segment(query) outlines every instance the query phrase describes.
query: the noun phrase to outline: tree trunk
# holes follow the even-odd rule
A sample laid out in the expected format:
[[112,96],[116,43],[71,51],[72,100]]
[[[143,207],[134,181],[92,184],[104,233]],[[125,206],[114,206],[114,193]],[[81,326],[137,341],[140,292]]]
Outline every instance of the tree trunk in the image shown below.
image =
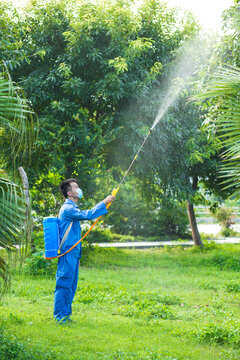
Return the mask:
[[189,221],[191,227],[192,233],[192,237],[195,245],[200,246],[203,248],[203,244],[200,236],[197,224],[194,209],[193,204],[191,204],[188,200],[187,202],[187,210]]
[[26,173],[23,167],[19,167],[18,169],[22,180],[24,193],[25,194],[26,204],[26,227],[27,231],[26,232],[30,242],[31,242],[31,250],[33,251],[35,250],[35,246],[31,238],[32,229],[31,226],[30,215],[31,217],[30,210],[30,200],[29,187],[28,178]]
[[[192,205],[189,200],[188,202],[187,200],[187,210],[189,221],[191,227],[192,233],[192,237],[195,245],[200,246],[203,248],[203,244],[199,233],[195,215],[193,203]],[[198,176],[196,174],[193,178],[192,187],[194,191],[197,191],[198,180]]]

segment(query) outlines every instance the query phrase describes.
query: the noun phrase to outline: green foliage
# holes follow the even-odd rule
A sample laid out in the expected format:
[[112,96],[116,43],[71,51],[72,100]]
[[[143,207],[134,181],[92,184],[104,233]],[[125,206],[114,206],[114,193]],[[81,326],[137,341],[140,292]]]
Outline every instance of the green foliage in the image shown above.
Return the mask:
[[222,154],[224,161],[221,171],[222,187],[226,189],[230,189],[236,200],[238,199],[238,179],[239,165],[237,160],[239,153],[239,115],[240,109],[238,97],[240,78],[240,73],[238,68],[229,67],[225,66],[222,70],[218,70],[207,82],[204,86],[204,91],[195,97],[202,101],[206,100],[210,101],[210,107],[208,117],[208,122],[210,131],[214,130],[216,136],[221,140]]
[[[22,159],[26,154],[29,160],[32,148],[32,142],[34,138],[33,125],[31,114],[28,103],[24,97],[19,95],[20,89],[13,83],[9,74],[5,66],[0,62],[0,156],[0,167],[5,167],[5,158],[10,156],[11,160],[10,168],[12,172],[16,171],[16,165],[15,161],[17,154],[21,154]],[[1,247],[8,250],[9,252],[13,250],[13,245],[18,245],[20,249],[19,253],[24,256],[25,248],[28,242],[28,232],[30,220],[30,213],[26,211],[26,208],[30,209],[30,204],[27,204],[26,195],[21,187],[17,185],[15,181],[11,181],[5,171],[1,169],[0,186],[0,223],[1,221],[0,236],[1,240],[0,243]],[[7,263],[0,256],[0,297],[6,288],[9,278]],[[6,139],[10,146],[6,146]]]
[[171,320],[175,318],[172,311],[170,310],[169,306],[164,305],[160,304],[154,304],[144,301],[142,302],[138,302],[134,303],[130,306],[125,306],[120,309],[120,314],[127,317],[134,318],[140,318],[148,320],[155,319],[166,319]]
[[[46,174],[40,176],[33,187],[31,191],[32,197],[34,199],[35,207],[34,205],[35,214],[37,214],[37,218],[38,222],[34,223],[35,228],[39,228],[39,224],[40,222],[42,227],[42,221],[45,216],[58,216],[60,206],[63,201],[63,197],[59,190],[59,186],[63,179],[60,174],[55,171],[50,171]],[[43,189],[39,192],[39,188]]]
[[27,345],[20,339],[15,336],[10,337],[4,330],[0,330],[0,354],[1,360],[10,360],[14,359],[19,360],[51,360],[56,359],[56,355],[54,351],[47,352],[43,352],[43,351],[31,346]]
[[[236,272],[230,270],[225,271],[207,264],[213,255],[222,254],[239,256],[240,246],[236,244],[228,245],[217,245],[217,250],[195,253],[192,248],[156,249],[143,251],[102,249],[96,251],[97,260],[95,265],[91,262],[89,267],[83,266],[81,261],[78,289],[73,306],[73,322],[63,326],[57,326],[52,317],[54,278],[19,274],[15,275],[11,292],[6,294],[6,301],[0,305],[0,322],[5,331],[4,338],[17,341],[26,347],[26,352],[32,348],[37,355],[48,354],[49,358],[54,355],[56,359],[110,360],[115,358],[126,360],[164,359],[191,360],[237,360],[239,356],[239,293],[227,292],[225,288],[226,284],[234,279],[237,284]],[[64,341],[59,341],[64,334]],[[211,287],[216,286],[217,291]],[[13,334],[10,338],[7,334]]]
[[222,38],[221,46],[218,47],[215,58],[215,61],[221,64],[223,63],[227,63],[234,66],[240,66],[240,51],[238,39],[240,31],[240,23],[239,8],[238,1],[235,1],[235,5],[226,10],[223,14],[223,25],[224,32]]
[[232,223],[233,217],[233,209],[225,206],[223,206],[219,208],[213,213],[214,216],[223,227],[228,228],[229,228]]
[[221,233],[221,235],[225,237],[236,236],[236,231],[235,231],[229,227],[236,222],[234,222],[234,220],[233,209],[229,207],[225,206],[222,206],[215,209],[212,212],[213,215],[222,226]]
[[45,252],[41,251],[39,252],[33,253],[30,258],[26,258],[24,268],[24,272],[27,274],[35,276],[36,275],[54,275],[56,272],[57,267],[57,263],[56,260],[50,260],[52,261],[45,260],[43,256]]
[[[98,169],[113,166],[116,160],[112,149],[125,135],[123,129],[128,123],[128,108],[138,100],[144,89],[149,94],[162,84],[169,71],[168,65],[175,57],[175,50],[187,39],[196,32],[198,27],[191,15],[186,14],[181,18],[176,9],[170,9],[160,1],[144,2],[135,13],[129,2],[103,2],[95,4],[88,2],[41,1],[32,3],[18,18],[16,29],[16,36],[21,38],[21,50],[29,65],[24,59],[13,72],[15,81],[20,79],[26,93],[39,117],[40,130],[35,152],[33,156],[34,168],[30,167],[26,169],[31,183],[34,187],[34,207],[43,217],[56,212],[60,199],[52,189],[56,186],[48,177],[49,171],[63,178],[75,176],[80,179],[86,202],[95,193],[97,177],[102,175]],[[126,155],[123,160],[128,161],[127,146]],[[6,158],[6,163],[11,159]]]
[[[112,234],[110,229],[108,229],[96,228],[92,230],[86,238],[86,242],[89,243],[96,243],[107,242],[111,242],[114,240],[118,240],[121,236],[116,234]],[[86,233],[87,229],[86,231],[82,231],[82,237]]]
[[240,282],[236,281],[237,280],[233,280],[228,282],[227,282],[225,286],[226,291],[231,292],[236,292],[236,293],[240,292]]
[[[146,199],[147,192],[141,189],[137,180],[129,176],[128,182],[122,185],[121,189],[117,195],[116,200],[110,208],[107,216],[103,217],[102,222],[107,226],[111,225],[111,231],[120,234],[125,235],[145,237],[156,237],[162,236],[167,237],[186,236],[188,225],[188,221],[186,208],[186,204],[164,196],[159,189],[154,189],[155,195],[152,201],[147,202]],[[113,175],[116,169],[111,171],[105,172],[98,181],[98,189],[96,192],[96,198],[99,199],[111,189],[114,185]]]
[[199,282],[198,283],[199,288],[208,290],[212,290],[216,291],[217,289],[216,285],[206,280]]
[[173,313],[169,305],[174,305],[179,304],[180,300],[175,295],[169,294],[162,294],[155,292],[143,292],[132,291],[131,293],[123,286],[117,288],[111,285],[91,284],[84,284],[83,282],[81,287],[77,292],[76,301],[80,303],[87,304],[94,302],[96,306],[101,303],[107,303],[116,304],[120,307],[118,313],[123,316],[130,317],[140,318],[148,320],[155,319],[173,319],[174,317]]
[[240,271],[240,260],[236,256],[228,254],[221,253],[217,253],[217,251],[209,260],[209,265],[211,265],[223,270],[227,270]]
[[1,40],[0,45],[0,61],[5,63],[9,70],[11,71],[21,64],[30,61],[25,52],[22,45],[22,35],[27,29],[21,28],[20,23],[20,18],[18,13],[9,2],[1,2],[0,7],[0,36]]
[[31,244],[35,245],[36,251],[40,251],[44,250],[45,246],[44,241],[44,235],[43,230],[39,231],[33,231],[31,235]]
[[240,345],[240,341],[239,324],[236,323],[232,321],[233,322],[227,323],[226,322],[222,325],[210,325],[198,331],[197,336],[199,340],[199,341],[212,344],[216,344],[223,345],[223,344],[233,346],[235,345],[239,347]]
[[[83,266],[81,261],[78,289],[73,306],[73,322],[63,326],[57,326],[52,317],[54,277],[15,274],[11,292],[6,294],[6,301],[0,305],[0,322],[7,334],[14,334],[19,342],[27,346],[26,352],[31,347],[42,354],[52,354],[56,351],[56,358],[95,360],[120,358],[149,359],[208,360],[238,360],[240,348],[234,339],[226,336],[227,342],[221,344],[197,341],[196,329],[199,329],[199,338],[203,333],[203,328],[209,329],[211,324],[228,330],[228,334],[239,328],[239,294],[225,291],[225,284],[237,278],[234,271],[224,271],[206,264],[215,252],[230,254],[239,257],[239,244],[218,245],[218,249],[206,252],[193,253],[193,248],[175,248],[168,251],[161,249],[139,251],[135,250],[117,250],[107,249],[96,252],[97,258],[96,267],[92,262],[89,267]],[[216,342],[222,335],[221,331],[216,337]],[[218,288],[214,292],[210,284]],[[60,341],[64,332],[64,341]]]
[[1,165],[5,163],[5,158],[11,157],[13,163],[11,167],[13,171],[13,167],[17,154],[20,154],[22,161],[24,156],[30,157],[35,138],[33,118],[28,102],[21,93],[21,89],[17,85],[13,83],[6,67],[0,62],[0,94],[1,92],[0,101],[0,134],[1,140],[0,151],[1,149],[0,161]]
[[146,354],[142,356],[138,353],[136,353],[132,351],[124,351],[119,350],[119,351],[115,352],[111,355],[108,355],[100,354],[104,356],[103,359],[104,360],[178,360],[176,357],[166,356],[160,354],[156,351],[152,350],[147,350]]
[[[167,246],[162,250],[158,250],[161,254],[161,263],[171,263],[171,266],[181,266],[185,268],[191,267],[193,262],[196,266],[206,268],[214,268],[220,270],[239,272],[240,270],[240,262],[238,252],[232,251],[231,250],[227,251],[226,246],[222,248],[218,245],[212,246],[211,243],[208,249],[202,250],[197,247],[183,247],[185,246],[173,247]],[[97,266],[95,267],[104,267],[127,266],[130,268],[144,264],[147,260],[148,254],[145,259],[144,253],[137,258],[138,264],[135,263],[136,260],[134,255],[130,255],[135,252],[132,250],[127,253],[122,250],[113,248],[89,247],[83,249],[83,257],[81,260],[81,264],[87,267]],[[157,255],[156,257],[156,263],[154,260],[151,266],[156,267],[159,265],[157,261]],[[174,257],[175,253],[179,256]]]
[[217,244],[213,241],[209,241],[209,240],[204,238],[204,235],[201,234],[201,236],[203,239],[204,248],[202,249],[201,250],[201,251],[206,252],[210,251],[215,250],[218,248]]
[[224,226],[221,230],[221,232],[220,232],[223,237],[233,237],[237,235],[237,232],[232,229],[227,227],[228,228],[224,228]]

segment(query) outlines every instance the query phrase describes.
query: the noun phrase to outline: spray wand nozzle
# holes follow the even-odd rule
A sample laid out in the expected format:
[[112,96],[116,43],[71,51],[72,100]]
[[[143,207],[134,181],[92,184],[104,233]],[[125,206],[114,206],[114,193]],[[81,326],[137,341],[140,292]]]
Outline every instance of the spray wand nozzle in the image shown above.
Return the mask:
[[[119,186],[116,190],[116,188],[114,188],[111,195],[113,196],[117,196],[116,195],[119,190]],[[108,203],[106,207],[108,209],[110,207],[111,203]]]

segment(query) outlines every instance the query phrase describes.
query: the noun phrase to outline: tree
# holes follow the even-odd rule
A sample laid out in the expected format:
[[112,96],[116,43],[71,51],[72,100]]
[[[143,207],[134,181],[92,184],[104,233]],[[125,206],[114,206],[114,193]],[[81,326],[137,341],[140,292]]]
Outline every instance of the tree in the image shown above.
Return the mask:
[[[30,180],[39,194],[44,190],[45,181],[40,180],[50,173],[56,173],[63,177],[75,176],[81,178],[81,185],[90,198],[94,194],[99,167],[106,169],[104,165],[109,157],[109,153],[122,132],[122,128],[127,120],[123,115],[131,104],[135,102],[143,88],[152,88],[167,76],[169,62],[175,57],[174,51],[190,34],[195,32],[197,27],[190,15],[179,20],[176,10],[171,10],[159,2],[153,0],[144,3],[136,15],[130,8],[130,3],[118,1],[95,4],[88,2],[77,3],[56,2],[39,2],[30,7],[19,24],[23,28],[22,41],[25,54],[30,60],[30,64],[22,63],[13,73],[14,79],[21,82],[24,90],[39,118],[40,128],[36,151],[33,155],[34,173],[31,168],[27,168]],[[49,187],[53,186],[48,182]]]
[[[110,208],[108,216],[101,219],[101,224],[106,227],[110,226],[113,231],[120,234],[138,236],[165,238],[182,237],[186,236],[188,221],[185,206],[175,199],[166,198],[163,193],[159,188],[155,188],[153,200],[146,201],[145,192],[141,187],[137,178],[129,173],[126,181],[121,187],[117,195],[116,200],[113,205],[113,209]],[[99,176],[95,198],[96,202],[103,198],[103,196],[116,186],[116,176],[123,173],[120,168],[112,168]]]

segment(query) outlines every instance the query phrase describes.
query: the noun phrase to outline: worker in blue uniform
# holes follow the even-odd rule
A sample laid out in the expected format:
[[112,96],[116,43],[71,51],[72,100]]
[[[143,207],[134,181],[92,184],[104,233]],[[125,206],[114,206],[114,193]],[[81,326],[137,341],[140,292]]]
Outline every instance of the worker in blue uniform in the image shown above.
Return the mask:
[[[65,253],[69,249],[81,238],[81,231],[80,220],[92,220],[102,215],[107,214],[107,210],[106,205],[114,201],[115,197],[111,195],[106,198],[90,210],[80,210],[77,204],[78,200],[82,197],[82,191],[78,186],[76,179],[66,179],[60,186],[60,190],[66,199],[59,212],[59,223],[60,239],[63,239],[65,232],[70,229],[69,233],[61,248],[61,253]],[[58,259],[58,266],[56,276],[56,286],[54,294],[54,315],[55,319],[62,323],[70,320],[70,316],[72,313],[72,303],[77,287],[79,268],[79,261],[81,257],[82,250],[80,242],[77,246],[68,253]]]

